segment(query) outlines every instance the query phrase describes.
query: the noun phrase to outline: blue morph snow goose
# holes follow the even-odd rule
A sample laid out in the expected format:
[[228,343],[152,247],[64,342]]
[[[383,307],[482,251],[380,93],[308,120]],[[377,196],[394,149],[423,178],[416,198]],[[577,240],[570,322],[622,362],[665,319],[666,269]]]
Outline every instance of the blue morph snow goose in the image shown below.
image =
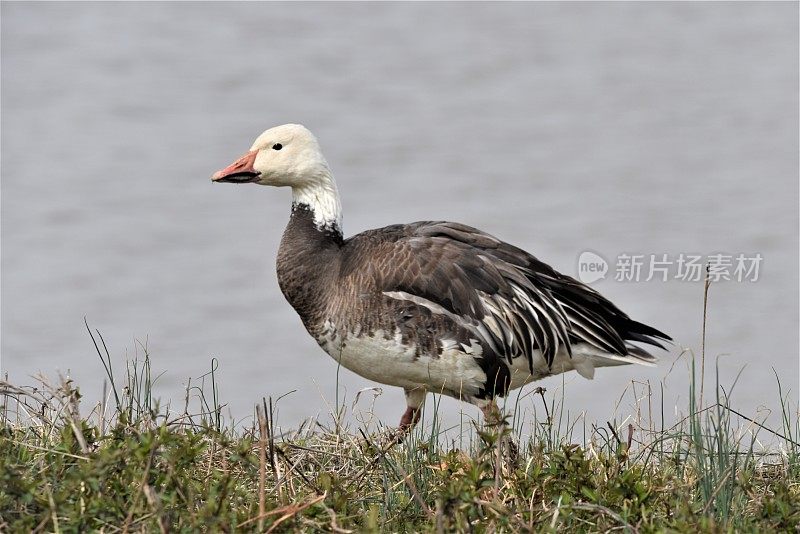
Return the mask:
[[574,369],[585,378],[593,378],[595,368],[633,363],[652,364],[656,359],[634,342],[664,347],[658,342],[671,340],[664,332],[633,320],[593,289],[555,270],[528,253],[477,229],[458,223],[431,220],[371,230],[343,239],[340,200],[334,178],[315,137],[302,125],[286,124],[262,132],[245,156],[212,176],[212,181],[292,187],[293,200],[290,217],[277,254],[277,275],[282,292],[318,344],[342,366],[372,381],[404,388],[408,407],[399,424],[405,430],[416,424],[427,392],[441,393],[476,404],[488,416],[497,412],[494,398],[530,382]]

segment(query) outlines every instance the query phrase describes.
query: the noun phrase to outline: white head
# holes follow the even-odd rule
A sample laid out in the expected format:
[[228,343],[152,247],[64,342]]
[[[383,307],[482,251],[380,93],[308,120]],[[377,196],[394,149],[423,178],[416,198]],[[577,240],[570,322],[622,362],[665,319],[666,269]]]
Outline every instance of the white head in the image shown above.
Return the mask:
[[307,205],[314,211],[316,224],[319,228],[335,225],[341,228],[341,208],[336,185],[329,167],[313,134],[301,124],[288,124],[268,129],[256,138],[249,152],[229,166],[213,174],[212,182],[251,183],[274,186],[288,186],[292,188],[294,203]]

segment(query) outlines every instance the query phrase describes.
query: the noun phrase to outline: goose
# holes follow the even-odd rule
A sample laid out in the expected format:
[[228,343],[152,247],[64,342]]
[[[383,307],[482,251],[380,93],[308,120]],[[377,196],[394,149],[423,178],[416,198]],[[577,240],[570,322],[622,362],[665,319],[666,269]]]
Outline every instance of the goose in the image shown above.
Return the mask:
[[288,124],[265,130],[240,159],[212,175],[212,182],[290,187],[292,191],[291,213],[276,256],[279,287],[311,336],[340,365],[369,380],[404,389],[407,407],[399,422],[399,430],[408,431],[418,422],[427,392],[447,395],[478,406],[487,421],[500,413],[495,399],[532,381],[573,370],[588,379],[594,378],[595,368],[631,364],[653,365],[658,360],[638,343],[662,348],[672,339],[663,332],[632,319],[594,289],[559,272],[527,252],[466,224],[443,221],[423,221],[369,230],[345,239],[342,230],[342,210],[336,182],[315,136],[302,125]]

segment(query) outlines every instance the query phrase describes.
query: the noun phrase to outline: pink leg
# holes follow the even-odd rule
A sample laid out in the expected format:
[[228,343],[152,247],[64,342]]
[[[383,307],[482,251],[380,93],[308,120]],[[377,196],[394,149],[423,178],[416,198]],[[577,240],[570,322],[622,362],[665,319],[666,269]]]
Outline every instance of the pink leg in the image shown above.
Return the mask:
[[411,430],[418,422],[422,413],[422,409],[427,391],[421,388],[405,389],[405,393],[407,405],[407,409],[401,418],[399,425],[399,430],[405,433]]
[[503,454],[506,460],[513,465],[517,465],[519,457],[518,447],[514,441],[511,430],[494,399],[475,402],[481,410],[484,416],[484,426],[492,428],[501,435],[498,444],[498,454]]
[[503,418],[500,410],[495,401],[492,399],[478,404],[484,416],[485,424],[494,426],[505,422]]
[[404,432],[408,432],[416,425],[420,418],[421,414],[421,408],[413,408],[409,406],[401,418],[399,425],[399,429]]

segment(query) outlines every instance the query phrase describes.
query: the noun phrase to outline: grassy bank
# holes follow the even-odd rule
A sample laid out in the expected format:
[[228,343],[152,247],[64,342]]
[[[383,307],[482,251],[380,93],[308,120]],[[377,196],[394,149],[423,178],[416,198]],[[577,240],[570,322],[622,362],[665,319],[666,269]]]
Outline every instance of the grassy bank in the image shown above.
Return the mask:
[[[290,433],[275,436],[272,401],[260,403],[250,429],[234,429],[222,415],[213,376],[203,387],[189,386],[186,405],[179,414],[160,409],[153,397],[149,358],[129,363],[124,377],[113,381],[105,401],[85,416],[79,412],[80,391],[69,380],[50,385],[45,379],[31,388],[0,382],[0,532],[155,531],[399,531],[462,531],[661,532],[796,531],[800,520],[800,432],[797,409],[781,389],[776,400],[783,415],[783,428],[767,429],[733,411],[722,387],[707,388],[716,398],[702,406],[693,378],[685,418],[671,428],[654,428],[637,421],[592,427],[586,438],[574,444],[557,400],[538,390],[542,412],[534,432],[520,444],[516,459],[501,449],[500,430],[474,423],[471,446],[445,445],[435,415],[401,444],[395,444],[384,434],[315,422]],[[775,446],[768,454],[756,448],[754,435],[773,437]],[[111,358],[104,352],[103,363],[112,379]]]

